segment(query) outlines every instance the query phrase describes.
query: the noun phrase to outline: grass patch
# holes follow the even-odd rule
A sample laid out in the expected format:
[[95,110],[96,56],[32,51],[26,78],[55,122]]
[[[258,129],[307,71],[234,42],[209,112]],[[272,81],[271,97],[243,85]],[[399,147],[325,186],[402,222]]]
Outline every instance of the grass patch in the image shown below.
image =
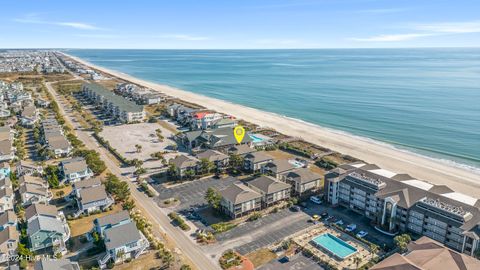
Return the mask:
[[264,248],[265,249],[260,249],[256,251],[250,253],[245,256],[247,258],[254,264],[255,268],[259,267],[277,258],[276,254],[268,249]]
[[219,222],[221,223],[212,224],[211,227],[215,232],[216,233],[220,233],[228,231],[236,227],[238,225],[233,224],[229,222]]
[[71,236],[73,237],[82,235],[90,231],[93,227],[93,220],[97,218],[105,216],[111,214],[116,213],[122,210],[122,208],[120,204],[115,204],[112,210],[110,211],[100,213],[73,220],[68,221],[69,225],[71,229]]

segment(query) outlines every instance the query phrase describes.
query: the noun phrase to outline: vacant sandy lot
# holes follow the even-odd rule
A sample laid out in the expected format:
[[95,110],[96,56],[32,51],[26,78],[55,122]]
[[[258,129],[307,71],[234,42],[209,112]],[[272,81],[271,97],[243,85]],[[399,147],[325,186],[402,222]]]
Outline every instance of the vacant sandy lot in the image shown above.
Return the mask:
[[[138,159],[144,161],[144,167],[146,168],[161,167],[162,166],[160,161],[147,160],[151,159],[151,154],[162,151],[170,151],[169,146],[176,143],[170,138],[173,135],[171,131],[156,123],[141,123],[137,124],[133,124],[116,126],[106,126],[100,134],[105,139],[109,141],[110,145],[114,148],[124,157],[130,160],[137,158]],[[161,129],[164,140],[160,142],[156,134],[156,129]],[[165,154],[164,157],[168,160],[178,154],[172,153],[170,154]],[[137,152],[135,145],[141,145],[142,147],[141,151]]]

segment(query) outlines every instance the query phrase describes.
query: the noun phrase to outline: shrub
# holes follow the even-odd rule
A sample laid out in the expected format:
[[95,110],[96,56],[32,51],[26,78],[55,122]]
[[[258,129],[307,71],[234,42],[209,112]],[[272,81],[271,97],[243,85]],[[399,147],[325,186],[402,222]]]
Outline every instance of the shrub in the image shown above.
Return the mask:
[[262,217],[262,214],[258,212],[253,212],[255,213],[252,213],[250,217],[249,216],[248,221],[254,221]]

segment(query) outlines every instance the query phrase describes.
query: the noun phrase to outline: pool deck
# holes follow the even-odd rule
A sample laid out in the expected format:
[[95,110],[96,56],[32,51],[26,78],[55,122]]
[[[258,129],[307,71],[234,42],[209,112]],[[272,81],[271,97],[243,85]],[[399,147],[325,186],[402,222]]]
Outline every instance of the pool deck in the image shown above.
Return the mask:
[[[313,244],[321,248],[330,253],[334,256],[341,260],[344,260],[349,257],[353,255],[357,252],[357,249],[341,239],[327,232],[327,233],[322,234],[315,237],[311,240]],[[328,243],[322,242],[320,242],[324,239],[329,239],[326,241],[333,241],[333,247],[327,247]],[[338,251],[332,250],[336,248],[344,249],[342,250],[336,250]],[[339,253],[345,253],[343,256]]]
[[[319,224],[300,235],[292,239],[296,244],[311,252],[314,256],[323,261],[327,261],[339,269],[357,269],[357,265],[353,262],[355,257],[360,257],[363,261],[358,265],[360,266],[368,262],[373,257],[369,251],[369,247],[363,243],[350,236],[331,227],[327,227],[322,224]],[[358,250],[357,252],[347,257],[343,260],[316,246],[312,239],[326,233],[328,233],[342,240]]]

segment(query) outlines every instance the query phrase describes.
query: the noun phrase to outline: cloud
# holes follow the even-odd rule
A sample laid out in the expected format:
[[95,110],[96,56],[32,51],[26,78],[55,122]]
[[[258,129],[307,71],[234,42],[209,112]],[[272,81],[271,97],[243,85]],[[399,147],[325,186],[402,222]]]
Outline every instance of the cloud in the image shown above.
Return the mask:
[[97,27],[91,24],[80,22],[63,22],[47,21],[39,19],[36,14],[30,14],[22,18],[18,18],[13,20],[16,22],[30,24],[54,25],[58,26],[67,27],[83,30],[101,30],[102,28]]
[[411,33],[409,34],[399,34],[381,35],[363,38],[349,38],[349,40],[363,42],[392,42],[405,41],[423,37],[431,36],[435,34],[432,34]]
[[185,41],[202,41],[211,39],[209,37],[199,36],[195,36],[183,34],[166,34],[164,35],[159,35],[158,37],[160,38],[173,39]]
[[444,22],[440,23],[420,24],[416,24],[412,27],[416,30],[422,31],[426,31],[440,33],[476,33],[480,32],[480,21],[469,21],[467,22]]
[[349,38],[349,40],[361,42],[392,42],[405,41],[424,37],[457,34],[476,33],[480,33],[480,21],[476,20],[477,21],[457,22],[449,22],[413,24],[409,24],[404,28],[408,28],[411,31],[415,31],[415,33],[397,34],[386,34],[363,38]]

